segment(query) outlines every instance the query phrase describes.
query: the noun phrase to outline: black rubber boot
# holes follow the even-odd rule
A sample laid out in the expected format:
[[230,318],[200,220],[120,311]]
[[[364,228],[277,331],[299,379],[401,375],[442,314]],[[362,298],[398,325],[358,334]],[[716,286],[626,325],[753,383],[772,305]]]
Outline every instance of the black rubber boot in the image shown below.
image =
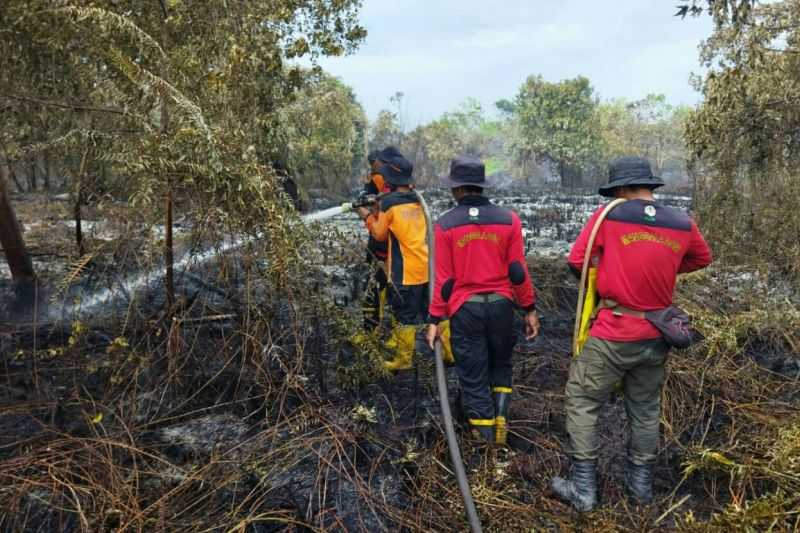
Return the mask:
[[625,477],[626,491],[629,497],[635,502],[644,505],[648,505],[652,503],[654,498],[653,493],[653,465],[637,465],[628,460],[626,468]]
[[588,512],[593,510],[597,503],[597,492],[596,461],[592,460],[586,460],[582,461],[574,461],[571,468],[570,478],[566,479],[559,477],[555,477],[551,482],[551,488],[561,499],[570,503],[580,512]]
[[484,441],[487,443],[493,443],[495,440],[495,430],[493,425],[476,425],[470,424],[470,431],[473,438],[477,441],[483,443]]

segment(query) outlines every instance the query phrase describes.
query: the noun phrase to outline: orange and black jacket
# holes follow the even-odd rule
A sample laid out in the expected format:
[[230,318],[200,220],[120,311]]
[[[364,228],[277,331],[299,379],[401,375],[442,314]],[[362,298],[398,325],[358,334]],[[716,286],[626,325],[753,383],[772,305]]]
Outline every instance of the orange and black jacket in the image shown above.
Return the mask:
[[[388,186],[385,182],[383,176],[376,172],[372,172],[370,181],[364,186],[364,193],[371,195],[375,195],[384,194],[390,192]],[[367,247],[368,253],[373,256],[382,261],[386,260],[388,256],[388,245],[386,241],[381,242],[377,240],[370,234]]]
[[389,250],[387,265],[392,283],[396,285],[420,285],[428,282],[428,249],[426,241],[426,225],[423,210],[414,192],[394,192],[382,199],[379,213],[368,216],[365,221],[372,237],[381,242],[388,242]]

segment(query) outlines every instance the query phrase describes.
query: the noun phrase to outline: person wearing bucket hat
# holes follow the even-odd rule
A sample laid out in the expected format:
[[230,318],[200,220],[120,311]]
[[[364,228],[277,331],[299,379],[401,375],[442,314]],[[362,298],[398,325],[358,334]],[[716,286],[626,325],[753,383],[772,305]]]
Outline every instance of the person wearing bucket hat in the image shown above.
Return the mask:
[[417,325],[424,322],[427,308],[428,290],[428,247],[426,241],[426,225],[422,208],[413,189],[413,165],[392,146],[381,152],[379,172],[392,192],[381,199],[377,213],[364,207],[358,210],[371,235],[377,240],[388,243],[387,267],[391,284],[389,290],[389,302],[397,324],[391,334],[387,344],[395,353],[394,359],[386,363],[387,370],[406,370],[412,367]]
[[513,211],[492,204],[482,191],[492,185],[486,178],[484,165],[477,157],[459,156],[452,160],[450,174],[441,178],[442,184],[450,189],[458,205],[440,218],[435,225],[435,275],[433,300],[429,308],[428,344],[432,347],[445,317],[450,319],[450,340],[462,389],[462,402],[471,431],[478,439],[504,444],[507,436],[507,420],[512,388],[512,354],[515,342],[514,321],[515,304],[525,310],[526,336],[531,339],[538,334],[539,324],[535,308],[535,293],[525,258],[520,218]]
[[485,175],[485,166],[479,158],[471,156],[458,156],[451,161],[450,170],[449,174],[443,175],[439,177],[440,183],[445,187],[451,189],[451,191],[458,189],[463,190],[464,187],[473,187],[474,189],[468,192],[478,193],[476,189],[480,189],[482,194],[484,189],[494,188],[494,183]]
[[368,154],[368,159],[371,171],[364,188],[364,193],[370,195],[375,195],[386,194],[391,192],[388,184],[379,170],[383,165],[385,160],[398,157],[403,157],[399,150],[393,146],[389,146],[381,150],[374,150]]
[[[368,237],[366,256],[366,263],[371,273],[370,278],[366,281],[367,291],[362,312],[364,319],[364,329],[368,332],[373,331],[381,325],[384,305],[387,295],[388,282],[385,269],[385,263],[388,257],[388,244],[377,240],[367,231]],[[379,172],[382,163],[381,159],[382,151],[373,149],[368,155],[368,161],[370,165],[370,171],[366,178],[366,182],[361,195],[367,198],[376,198],[380,195],[389,193],[389,187]]]
[[587,340],[579,355],[572,359],[566,389],[566,427],[569,437],[567,452],[572,462],[570,476],[553,478],[551,487],[557,496],[569,502],[580,511],[590,511],[597,503],[596,465],[598,454],[597,418],[616,387],[621,381],[630,430],[625,473],[626,491],[634,502],[648,505],[653,499],[653,472],[659,435],[661,389],[665,376],[665,361],[669,348],[660,331],[644,316],[648,312],[664,310],[671,306],[677,275],[706,267],[712,260],[711,252],[695,222],[683,211],[665,206],[656,201],[653,190],[664,185],[663,179],[653,176],[648,160],[639,157],[624,157],[610,163],[608,183],[599,188],[599,195],[627,200],[611,210],[600,224],[592,250],[587,249],[590,235],[605,206],[595,211],[572,247],[567,261],[574,272],[580,272],[587,253],[597,270],[596,291],[600,300]]
[[654,176],[649,163],[647,159],[640,157],[621,157],[611,162],[609,166],[609,182],[599,188],[599,194],[606,197],[615,197],[618,190],[622,187],[636,187],[644,189],[654,190],[664,185],[664,181],[659,177]]

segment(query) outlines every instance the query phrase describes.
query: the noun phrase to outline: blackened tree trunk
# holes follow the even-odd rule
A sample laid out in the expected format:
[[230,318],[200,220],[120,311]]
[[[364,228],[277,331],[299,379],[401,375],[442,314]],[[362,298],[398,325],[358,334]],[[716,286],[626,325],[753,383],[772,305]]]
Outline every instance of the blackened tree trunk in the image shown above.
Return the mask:
[[29,173],[28,177],[29,189],[30,192],[34,192],[37,188],[37,166],[35,156],[29,161]]
[[44,185],[44,190],[49,192],[51,187],[51,167],[50,158],[48,152],[43,153],[43,169],[44,173],[43,175]]
[[561,180],[562,187],[572,189],[582,187],[582,173],[580,167],[561,161],[559,163],[559,173]]
[[25,193],[25,188],[20,181],[12,164],[7,155],[4,155],[4,159],[3,168],[2,172],[5,172],[7,176],[9,176],[14,183],[19,193]]
[[87,168],[89,152],[88,141],[80,162],[73,207],[74,211],[75,231],[76,244],[78,249],[78,253],[80,257],[85,256],[85,249],[82,228],[82,206],[84,194],[84,185],[86,181]]
[[[165,215],[165,241],[164,245],[165,271],[166,305],[171,314],[174,309],[175,300],[174,267],[173,226],[174,192],[173,176],[166,173]],[[169,120],[168,99],[166,94],[160,94],[160,132],[163,137],[167,137],[169,130]],[[159,0],[163,14],[162,37],[162,45],[164,50],[168,50],[169,44],[169,35],[167,25],[168,14],[166,5],[163,0]],[[167,60],[165,56],[161,62],[160,73],[162,79],[167,80]]]
[[22,229],[11,204],[8,192],[6,177],[8,173],[7,168],[3,166],[0,170],[0,243],[3,249],[11,272],[12,278],[16,284],[32,284],[36,278],[31,258],[25,246],[22,234]]

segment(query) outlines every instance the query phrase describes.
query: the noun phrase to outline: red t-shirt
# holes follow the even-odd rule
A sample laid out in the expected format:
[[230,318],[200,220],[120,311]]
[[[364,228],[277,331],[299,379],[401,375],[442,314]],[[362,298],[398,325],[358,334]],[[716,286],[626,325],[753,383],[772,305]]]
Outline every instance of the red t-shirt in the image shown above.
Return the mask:
[[436,273],[433,298],[429,311],[432,323],[453,315],[474,294],[491,293],[503,295],[527,310],[533,310],[535,302],[535,295],[524,254],[520,219],[513,211],[494,205],[484,196],[465,196],[457,207],[444,214],[437,222],[435,228],[435,251]]
[[[592,261],[598,268],[597,290],[600,297],[613,300],[626,307],[642,311],[663,309],[671,305],[677,274],[691,272],[709,265],[712,260],[711,251],[693,220],[685,212],[650,201],[632,199],[615,208],[604,221],[597,235],[591,255]],[[590,331],[591,336],[615,342],[630,342],[661,337],[659,331],[645,319],[625,315],[616,317],[610,310],[601,310]],[[576,269],[581,270],[591,230],[604,207],[600,207],[592,216],[581,232],[568,257],[569,264]]]

